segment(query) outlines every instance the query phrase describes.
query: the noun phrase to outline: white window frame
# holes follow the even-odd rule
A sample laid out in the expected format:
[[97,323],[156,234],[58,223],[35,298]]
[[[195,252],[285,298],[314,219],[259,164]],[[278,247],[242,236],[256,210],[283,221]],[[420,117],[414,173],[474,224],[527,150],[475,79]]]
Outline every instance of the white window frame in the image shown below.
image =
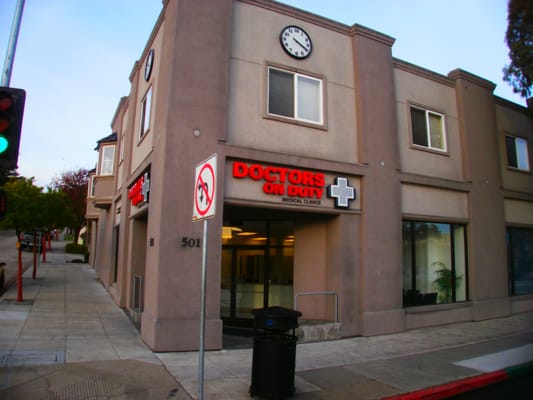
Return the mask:
[[[314,125],[323,126],[325,118],[324,117],[324,79],[291,70],[273,66],[268,66],[267,71],[267,88],[266,111],[267,115],[271,117],[279,118],[290,121],[301,122]],[[269,112],[270,108],[270,70],[276,70],[293,75],[293,117]],[[305,78],[318,83],[318,97],[317,102],[319,107],[318,112],[319,116],[318,120],[311,120],[299,116],[298,91],[299,77]]]
[[150,129],[151,119],[152,92],[152,86],[150,86],[147,91],[141,102],[140,118],[139,135],[139,141],[147,134]]
[[[447,136],[445,120],[445,115],[442,113],[434,111],[421,107],[413,105],[409,105],[409,116],[411,125],[410,136],[412,146],[422,149],[428,149],[437,152],[445,153],[448,151],[447,140]],[[428,145],[419,144],[414,142],[413,121],[411,111],[413,109],[423,111],[425,115],[426,137]],[[430,120],[431,115],[440,117],[440,123],[442,135],[441,140],[443,148],[432,146]]]
[[104,145],[101,149],[101,161],[99,173],[100,176],[105,176],[114,175],[114,171],[115,145]]
[[125,143],[125,134],[123,133],[120,138],[120,142],[119,147],[120,145],[119,154],[119,163],[121,163],[124,161]]
[[[519,171],[530,172],[529,148],[529,144],[526,138],[510,134],[505,134],[505,147],[506,151],[507,163],[508,168]],[[514,141],[514,156],[516,160],[516,165],[511,165],[509,155],[507,144],[508,137]]]
[[88,196],[89,198],[93,198],[95,197],[96,185],[95,178],[96,180],[96,174],[95,176],[94,174],[90,176],[89,183]]

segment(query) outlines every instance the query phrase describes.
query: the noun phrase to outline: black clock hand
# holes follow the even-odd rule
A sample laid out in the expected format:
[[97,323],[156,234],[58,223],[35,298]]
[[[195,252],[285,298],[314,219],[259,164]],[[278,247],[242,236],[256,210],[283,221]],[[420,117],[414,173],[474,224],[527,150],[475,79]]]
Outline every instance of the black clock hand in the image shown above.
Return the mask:
[[295,38],[293,38],[294,41],[306,51],[308,50],[308,48]]

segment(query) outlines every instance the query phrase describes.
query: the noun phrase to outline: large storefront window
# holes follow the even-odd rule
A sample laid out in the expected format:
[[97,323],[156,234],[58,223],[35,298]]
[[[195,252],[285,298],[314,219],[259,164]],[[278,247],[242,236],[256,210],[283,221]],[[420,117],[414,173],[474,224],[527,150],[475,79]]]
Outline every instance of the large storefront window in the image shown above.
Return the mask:
[[441,223],[409,221],[403,221],[403,307],[450,303],[467,300],[466,236],[464,225]]
[[507,228],[507,248],[508,258],[509,280],[509,291],[512,296],[529,294],[533,294],[533,229],[511,228]]
[[222,239],[223,244],[222,253],[221,276],[221,316],[227,321],[234,321],[252,319],[252,309],[273,306],[280,306],[292,308],[293,300],[293,275],[294,225],[292,221],[280,221],[261,220],[257,221],[241,221],[237,223],[226,221],[223,226]]

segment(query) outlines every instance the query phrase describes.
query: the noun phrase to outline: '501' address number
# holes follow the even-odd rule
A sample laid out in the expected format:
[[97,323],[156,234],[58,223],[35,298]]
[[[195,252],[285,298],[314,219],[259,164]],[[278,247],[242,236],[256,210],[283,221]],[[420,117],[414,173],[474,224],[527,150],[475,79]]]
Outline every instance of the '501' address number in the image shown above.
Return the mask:
[[195,247],[199,248],[200,246],[200,242],[201,242],[199,238],[196,238],[182,237],[181,243],[181,247],[195,248]]

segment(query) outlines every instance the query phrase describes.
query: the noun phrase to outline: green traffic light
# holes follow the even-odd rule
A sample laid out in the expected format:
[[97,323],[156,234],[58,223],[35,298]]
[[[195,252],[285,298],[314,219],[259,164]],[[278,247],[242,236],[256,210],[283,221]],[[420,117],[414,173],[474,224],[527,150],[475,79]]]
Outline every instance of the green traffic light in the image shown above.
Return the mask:
[[8,142],[4,137],[0,136],[0,154],[7,150],[9,142],[8,144]]

